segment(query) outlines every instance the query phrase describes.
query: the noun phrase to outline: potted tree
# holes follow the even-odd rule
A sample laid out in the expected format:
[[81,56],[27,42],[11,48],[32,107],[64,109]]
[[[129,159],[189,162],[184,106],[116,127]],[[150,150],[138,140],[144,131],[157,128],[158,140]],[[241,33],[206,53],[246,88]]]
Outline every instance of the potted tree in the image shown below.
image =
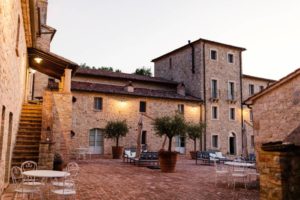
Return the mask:
[[123,147],[119,146],[119,141],[120,137],[125,137],[128,132],[128,127],[126,121],[122,121],[116,120],[118,121],[109,121],[106,126],[104,132],[104,134],[105,138],[114,139],[116,140],[116,146],[112,146],[112,153],[113,159],[120,159],[123,152]]
[[190,154],[192,159],[196,159],[197,151],[197,139],[200,139],[200,145],[202,142],[202,135],[205,125],[204,123],[194,124],[196,123],[189,123],[188,122],[186,131],[189,138],[194,141],[194,151],[190,151]]
[[182,115],[176,114],[174,117],[166,116],[154,119],[154,121],[153,125],[157,135],[161,137],[165,135],[168,139],[168,150],[166,151],[163,149],[159,151],[159,157],[160,167],[162,172],[174,172],[177,160],[177,156],[178,152],[172,151],[172,138],[179,135],[183,136],[185,135],[186,125],[185,121]]

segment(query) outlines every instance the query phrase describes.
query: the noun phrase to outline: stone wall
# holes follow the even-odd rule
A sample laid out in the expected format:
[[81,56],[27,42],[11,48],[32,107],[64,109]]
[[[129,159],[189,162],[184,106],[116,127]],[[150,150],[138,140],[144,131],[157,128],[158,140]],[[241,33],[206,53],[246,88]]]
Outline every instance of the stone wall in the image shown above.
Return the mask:
[[[108,121],[115,120],[126,120],[129,127],[129,132],[126,137],[121,139],[120,144],[126,147],[137,146],[137,133],[138,123],[140,119],[139,106],[140,101],[147,101],[147,110],[146,114],[153,118],[168,115],[173,115],[178,108],[178,104],[185,104],[185,113],[184,115],[187,121],[199,122],[200,118],[200,105],[196,103],[163,99],[159,99],[138,97],[133,97],[117,95],[113,95],[96,93],[86,93],[73,91],[73,96],[77,99],[73,104],[72,130],[75,132],[75,136],[71,140],[71,150],[80,147],[89,147],[89,131],[94,128],[104,129]],[[152,124],[152,120],[146,117],[143,117],[143,130],[147,132],[147,140],[148,150],[157,151],[161,148],[163,138],[155,136]],[[103,111],[98,111],[94,110],[94,97],[103,97]],[[114,140],[104,139],[104,154],[111,154],[111,146],[116,144]],[[186,146],[186,153],[193,149],[193,143],[191,140],[187,140]],[[173,138],[173,151],[175,146],[175,141]]]
[[70,135],[71,128],[72,124],[72,96],[70,93],[54,92],[46,91],[43,96],[43,101],[42,124],[42,134],[41,139],[39,161],[39,165],[43,168],[48,169],[52,169],[53,163],[54,154],[59,153],[67,163],[69,159]]
[[[2,169],[0,175],[0,195],[2,192],[4,187],[8,182],[8,180],[4,180],[5,173],[9,177],[10,173],[9,173],[12,148],[14,145],[18,127],[20,113],[22,104],[25,97],[24,96],[26,77],[27,52],[21,4],[22,1],[12,0],[10,1],[0,1],[0,69],[0,78],[1,82],[0,87],[0,112],[5,108],[4,119],[1,112],[0,114],[0,122],[2,125],[0,132],[0,142],[1,146],[0,153],[0,168]],[[11,131],[9,131],[9,116],[11,116]],[[7,140],[11,137],[11,141]]]
[[[236,136],[237,149],[236,154],[241,154],[241,97],[240,93],[241,87],[241,83],[240,76],[241,72],[240,59],[240,50],[211,43],[199,42],[193,43],[194,51],[195,72],[192,71],[192,50],[191,46],[186,47],[160,59],[155,61],[155,76],[184,83],[189,93],[200,98],[205,99],[206,103],[205,107],[206,113],[206,122],[207,126],[206,131],[206,145],[207,149],[213,149],[211,142],[212,135],[218,135],[219,139],[219,145],[218,149],[225,153],[229,152],[229,135],[233,132]],[[218,79],[218,88],[219,100],[214,102],[210,102],[211,94],[211,79]],[[235,101],[228,101],[228,81],[233,81],[235,84]],[[212,120],[211,116],[212,110],[212,106],[218,106],[219,116],[217,120]],[[210,49],[217,50],[218,57],[216,61],[210,59]],[[235,120],[229,120],[229,108],[236,108]],[[227,60],[227,54],[231,52],[234,56],[234,62],[230,64]],[[205,66],[205,84],[204,81],[204,64]],[[204,92],[204,84],[206,88]]]

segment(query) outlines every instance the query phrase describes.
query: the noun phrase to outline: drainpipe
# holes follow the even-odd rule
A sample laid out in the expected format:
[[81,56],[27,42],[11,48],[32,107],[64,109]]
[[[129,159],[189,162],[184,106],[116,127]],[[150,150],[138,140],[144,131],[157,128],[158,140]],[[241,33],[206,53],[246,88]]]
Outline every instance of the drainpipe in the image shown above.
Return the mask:
[[190,45],[192,52],[191,51],[192,65],[192,72],[194,75],[195,71],[195,58],[194,54],[195,50],[194,49],[194,45],[190,42],[192,41],[188,40],[188,44]]
[[240,56],[240,64],[239,62],[240,66],[240,96],[241,104],[240,102],[241,112],[241,136],[242,144],[241,142],[242,146],[242,154],[244,154],[244,149],[245,145],[244,142],[244,138],[245,134],[243,128],[244,123],[243,114],[243,103],[242,105],[243,98],[243,94],[242,90],[243,92],[242,81],[242,54],[241,50],[239,54]]
[[35,84],[35,73],[33,73],[32,76],[32,93],[31,100],[34,100],[34,96]]
[[[205,58],[205,42],[203,42],[202,52],[203,54],[203,91],[204,107],[204,121],[206,125],[207,123],[207,117],[206,100],[206,75],[205,71],[206,73]],[[203,144],[204,148],[204,151],[206,151],[206,127],[205,125],[204,132],[204,146]]]

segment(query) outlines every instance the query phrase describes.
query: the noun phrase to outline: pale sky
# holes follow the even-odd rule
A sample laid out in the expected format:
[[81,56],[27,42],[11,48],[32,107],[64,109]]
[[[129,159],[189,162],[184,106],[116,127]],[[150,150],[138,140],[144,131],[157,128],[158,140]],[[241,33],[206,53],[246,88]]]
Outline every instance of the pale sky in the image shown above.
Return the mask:
[[134,72],[136,68],[144,66],[153,68],[152,59],[186,44],[189,40],[193,41],[202,38],[242,47],[248,49],[243,54],[243,73],[267,78],[278,79],[300,67],[300,0],[294,0],[49,0],[48,15],[48,24],[58,30],[52,42],[51,51],[80,64],[85,63],[92,66],[111,66],[128,73]]

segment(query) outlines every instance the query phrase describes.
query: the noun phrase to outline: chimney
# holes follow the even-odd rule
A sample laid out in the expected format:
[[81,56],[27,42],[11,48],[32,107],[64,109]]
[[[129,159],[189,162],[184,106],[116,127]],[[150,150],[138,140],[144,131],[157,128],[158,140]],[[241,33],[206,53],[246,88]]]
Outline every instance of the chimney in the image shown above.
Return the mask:
[[130,92],[134,92],[134,87],[131,81],[128,81],[130,82],[126,85],[125,85],[124,89],[126,90],[124,91]]
[[179,83],[177,86],[177,94],[184,96],[186,95],[185,88],[185,87],[184,83]]

